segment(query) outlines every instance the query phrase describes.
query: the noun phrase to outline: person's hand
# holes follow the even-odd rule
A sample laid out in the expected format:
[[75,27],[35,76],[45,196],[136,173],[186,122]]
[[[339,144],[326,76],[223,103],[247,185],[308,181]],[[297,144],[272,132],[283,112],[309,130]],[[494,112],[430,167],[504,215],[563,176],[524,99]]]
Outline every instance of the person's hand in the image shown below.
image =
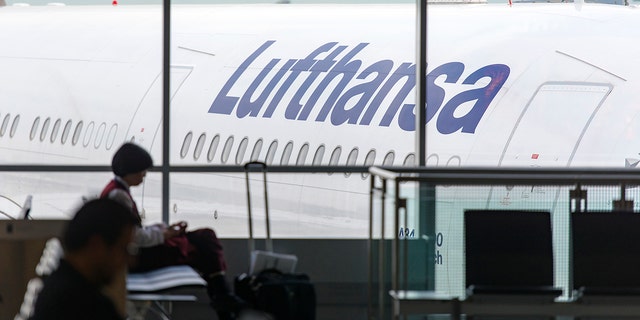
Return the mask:
[[186,232],[187,224],[187,222],[185,221],[179,221],[169,226],[169,228],[171,228],[179,231],[181,234]]
[[186,232],[187,224],[185,221],[180,221],[170,225],[163,230],[164,240],[169,239],[183,234]]

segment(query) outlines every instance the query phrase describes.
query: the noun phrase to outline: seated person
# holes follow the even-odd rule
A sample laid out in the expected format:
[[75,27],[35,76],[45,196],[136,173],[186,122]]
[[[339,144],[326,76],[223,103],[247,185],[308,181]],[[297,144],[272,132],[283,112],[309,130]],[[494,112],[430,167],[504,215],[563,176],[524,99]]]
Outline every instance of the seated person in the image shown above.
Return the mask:
[[136,186],[142,183],[147,171],[152,165],[152,158],[147,151],[133,143],[125,143],[116,152],[112,160],[112,169],[115,175],[114,179],[108,183],[101,194],[101,198],[108,198],[116,200],[131,209],[137,222],[137,230],[134,241],[140,248],[137,264],[129,269],[133,272],[142,272],[173,265],[187,264],[199,272],[208,283],[207,290],[211,300],[211,305],[217,312],[221,320],[234,319],[245,303],[233,294],[225,277],[226,265],[222,246],[214,231],[210,229],[202,229],[191,231],[186,231],[187,226],[186,222],[179,222],[168,226],[163,223],[143,226],[139,212],[130,192],[130,187]]
[[128,250],[133,240],[136,222],[131,215],[129,209],[114,201],[107,199],[96,199],[85,204],[68,223],[62,237],[64,255],[55,271],[44,280],[44,285],[36,300],[32,320],[83,320],[87,319],[102,320],[119,320],[124,318],[118,311],[113,301],[103,294],[103,289],[112,282],[122,269],[126,267],[129,260]]

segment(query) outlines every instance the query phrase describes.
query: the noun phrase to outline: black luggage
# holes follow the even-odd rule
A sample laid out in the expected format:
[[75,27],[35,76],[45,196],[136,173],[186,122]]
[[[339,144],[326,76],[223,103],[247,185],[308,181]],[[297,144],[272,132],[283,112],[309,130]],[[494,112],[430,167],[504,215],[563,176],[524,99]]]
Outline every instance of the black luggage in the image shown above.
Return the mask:
[[271,315],[276,320],[315,320],[315,301],[316,299],[314,287],[311,283],[308,276],[304,274],[287,274],[271,269],[261,271],[256,275],[242,275],[236,278],[235,286],[237,295],[243,298],[255,308]]
[[[315,320],[316,298],[315,289],[307,274],[284,272],[274,268],[259,270],[252,270],[254,274],[242,274],[236,277],[234,283],[235,293],[256,309],[270,314],[274,320]],[[270,236],[269,215],[267,196],[266,164],[259,162],[249,162],[245,166],[247,189],[249,224],[249,245],[250,259],[255,247],[252,226],[251,201],[249,181],[249,172],[253,168],[260,167],[263,173],[265,205],[266,235],[266,244],[267,252],[273,252],[272,240]]]

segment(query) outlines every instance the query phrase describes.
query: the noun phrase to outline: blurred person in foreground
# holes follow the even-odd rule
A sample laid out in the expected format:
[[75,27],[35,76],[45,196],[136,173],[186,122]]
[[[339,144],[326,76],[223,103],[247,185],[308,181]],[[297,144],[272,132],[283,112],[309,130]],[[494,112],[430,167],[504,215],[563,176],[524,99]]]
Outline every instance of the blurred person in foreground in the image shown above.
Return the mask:
[[119,275],[121,270],[127,267],[132,247],[136,223],[132,217],[128,208],[112,200],[106,199],[95,199],[84,204],[67,224],[62,237],[62,244],[64,255],[55,271],[44,279],[44,285],[36,300],[32,320],[120,320],[125,318],[118,311],[113,301],[102,292]]

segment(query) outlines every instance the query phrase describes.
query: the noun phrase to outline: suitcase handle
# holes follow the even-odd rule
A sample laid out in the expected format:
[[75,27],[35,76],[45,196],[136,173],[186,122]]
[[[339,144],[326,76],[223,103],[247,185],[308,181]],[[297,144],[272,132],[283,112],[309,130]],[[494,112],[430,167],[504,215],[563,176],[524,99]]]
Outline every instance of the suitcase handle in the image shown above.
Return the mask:
[[253,236],[252,208],[251,204],[250,185],[249,173],[254,168],[259,167],[263,174],[264,188],[265,210],[266,237],[265,242],[265,246],[266,250],[272,252],[273,248],[272,241],[270,235],[270,223],[268,202],[267,185],[267,179],[266,175],[267,167],[266,163],[257,161],[254,161],[246,163],[244,166],[247,191],[248,219],[249,237],[249,253],[253,252],[255,248],[255,242]]

